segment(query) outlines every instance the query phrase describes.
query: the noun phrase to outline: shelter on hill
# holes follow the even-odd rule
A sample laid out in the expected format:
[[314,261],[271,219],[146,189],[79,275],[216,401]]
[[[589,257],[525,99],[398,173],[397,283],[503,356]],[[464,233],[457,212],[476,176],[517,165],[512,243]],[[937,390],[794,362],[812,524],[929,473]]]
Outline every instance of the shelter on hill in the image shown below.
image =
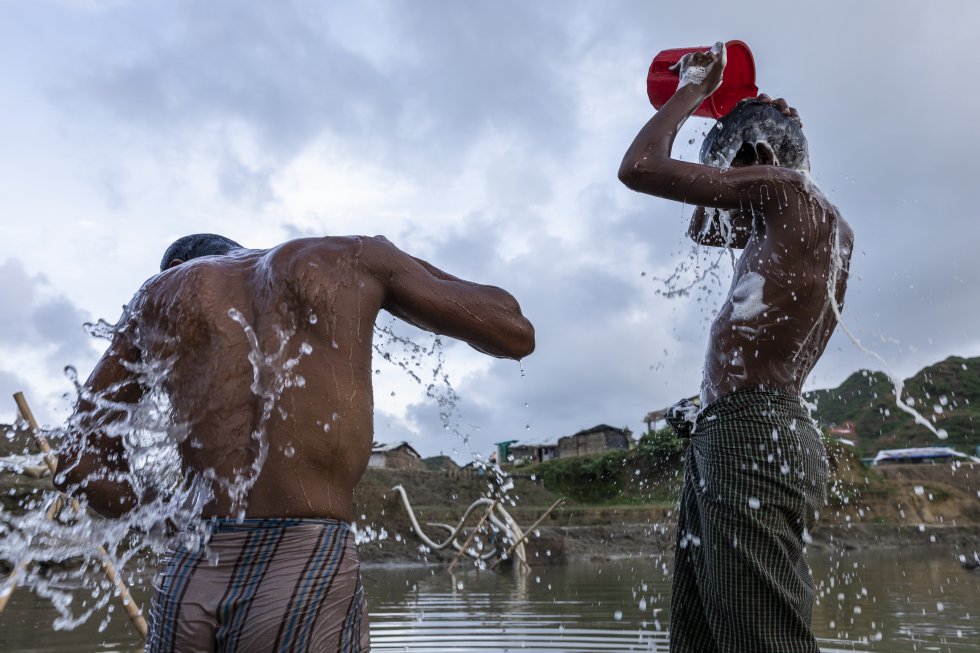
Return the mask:
[[872,460],[872,465],[895,464],[917,464],[940,463],[948,462],[952,460],[963,460],[971,462],[980,462],[980,458],[961,453],[950,447],[922,447],[914,448],[879,450]]
[[[642,419],[647,427],[647,432],[651,432],[667,426],[666,417],[673,406],[650,412]],[[700,397],[697,395],[687,398],[687,400],[696,406],[700,407]]]
[[856,426],[853,421],[847,420],[841,423],[832,425],[827,429],[831,435],[839,439],[848,441],[852,443],[857,440],[857,431]]
[[405,441],[389,444],[373,443],[371,455],[367,466],[374,468],[393,469],[422,469],[424,465],[421,455]]
[[557,457],[558,445],[555,443],[522,443],[519,442],[511,444],[508,448],[508,461],[516,465],[521,464],[534,463],[538,463],[553,459]]
[[423,459],[424,467],[430,471],[451,473],[459,473],[460,467],[451,457],[444,455],[440,455]]
[[604,424],[596,426],[559,439],[557,449],[557,458],[565,458],[586,455],[592,455],[615,449],[628,450],[630,446],[630,436],[625,430]]

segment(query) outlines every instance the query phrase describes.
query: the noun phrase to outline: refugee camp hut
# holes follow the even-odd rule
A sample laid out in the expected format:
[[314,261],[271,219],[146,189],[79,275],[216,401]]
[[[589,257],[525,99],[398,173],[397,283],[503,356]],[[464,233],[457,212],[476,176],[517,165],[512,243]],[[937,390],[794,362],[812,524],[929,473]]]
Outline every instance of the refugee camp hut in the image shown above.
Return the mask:
[[557,443],[524,443],[518,442],[509,446],[508,452],[510,461],[515,465],[519,465],[542,462],[556,458],[558,447]]
[[423,460],[424,467],[429,471],[436,472],[452,477],[458,477],[460,474],[460,467],[451,457],[444,455],[440,455],[427,458]]
[[853,446],[857,439],[857,433],[856,426],[853,421],[844,421],[843,423],[831,425],[828,430],[831,436],[848,443]]
[[572,435],[563,437],[558,440],[557,458],[565,458],[578,456],[599,454],[612,449],[619,449],[628,450],[630,446],[630,437],[626,430],[603,424],[576,433]]
[[922,447],[914,448],[879,450],[872,461],[872,465],[909,464],[924,464],[947,463],[957,459],[966,462],[980,462],[980,459],[960,452],[950,447]]
[[[643,420],[646,425],[648,434],[649,433],[664,427],[667,425],[666,418],[674,406],[670,406],[647,413]],[[697,395],[687,398],[686,400],[698,408],[700,405],[700,397]]]
[[388,469],[423,469],[424,465],[421,455],[405,441],[395,443],[385,444],[375,442],[372,447],[372,451],[369,460],[369,467]]

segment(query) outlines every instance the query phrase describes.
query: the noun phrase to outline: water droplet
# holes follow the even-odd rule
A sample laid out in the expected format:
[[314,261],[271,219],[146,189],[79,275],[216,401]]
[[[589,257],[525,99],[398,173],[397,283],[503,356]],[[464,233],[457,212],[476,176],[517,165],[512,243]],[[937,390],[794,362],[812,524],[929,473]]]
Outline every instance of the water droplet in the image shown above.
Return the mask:
[[308,319],[310,324],[316,324],[318,319],[316,314],[312,312],[309,315]]
[[750,497],[748,500],[748,504],[751,509],[757,510],[761,507],[761,503],[759,499],[755,497]]
[[283,449],[283,454],[288,458],[292,458],[295,454],[295,448],[291,444],[287,444]]
[[313,350],[312,346],[307,342],[301,344],[299,349],[302,354],[309,355]]

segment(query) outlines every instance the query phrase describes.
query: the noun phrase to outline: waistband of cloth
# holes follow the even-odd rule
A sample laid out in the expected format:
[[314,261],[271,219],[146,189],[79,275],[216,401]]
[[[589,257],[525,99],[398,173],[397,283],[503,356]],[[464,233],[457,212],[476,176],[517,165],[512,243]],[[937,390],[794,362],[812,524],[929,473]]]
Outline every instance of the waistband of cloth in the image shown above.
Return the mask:
[[247,532],[265,529],[279,529],[305,525],[324,526],[334,528],[340,528],[347,531],[352,530],[348,522],[330,518],[250,518],[240,519],[232,517],[213,517],[205,521],[211,533],[236,532]]
[[801,395],[776,389],[759,388],[735,391],[719,397],[706,406],[698,409],[690,400],[683,399],[668,410],[666,420],[679,438],[689,438],[701,431],[713,429],[712,424],[719,424],[734,419],[768,422],[799,421],[805,424],[813,422],[808,409],[803,402]]
[[744,409],[770,409],[781,414],[809,417],[809,413],[803,402],[801,395],[781,390],[761,388],[741,390],[729,393],[718,398],[700,409],[697,416],[698,422],[713,416],[719,416]]

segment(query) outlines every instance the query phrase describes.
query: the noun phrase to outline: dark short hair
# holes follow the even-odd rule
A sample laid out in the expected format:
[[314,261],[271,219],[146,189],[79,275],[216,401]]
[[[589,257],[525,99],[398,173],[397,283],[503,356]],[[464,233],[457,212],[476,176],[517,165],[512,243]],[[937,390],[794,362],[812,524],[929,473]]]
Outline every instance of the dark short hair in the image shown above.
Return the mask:
[[743,146],[764,142],[774,151],[779,166],[809,172],[808,144],[798,120],[785,115],[773,106],[753,98],[742,101],[718,121],[705,137],[700,153],[700,160],[702,164],[720,168],[728,168]]
[[161,261],[160,266],[161,271],[167,270],[176,259],[187,261],[201,256],[223,255],[234,249],[242,249],[241,245],[223,236],[208,233],[187,235],[177,240],[168,247]]

